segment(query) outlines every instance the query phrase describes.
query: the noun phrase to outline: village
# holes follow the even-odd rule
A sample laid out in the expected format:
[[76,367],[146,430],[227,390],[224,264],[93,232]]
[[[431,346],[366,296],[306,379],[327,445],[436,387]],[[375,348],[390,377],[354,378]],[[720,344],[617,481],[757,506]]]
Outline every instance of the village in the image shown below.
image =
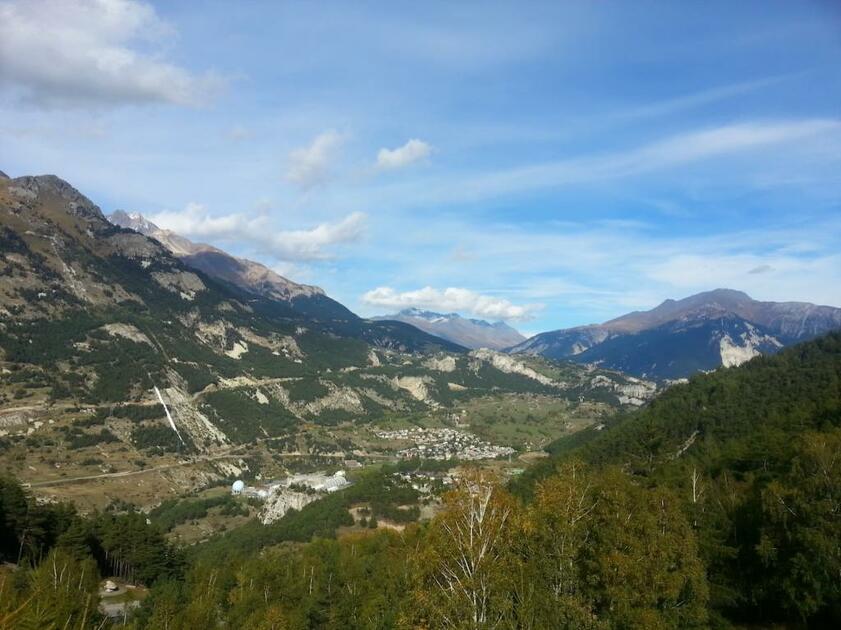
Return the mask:
[[406,459],[417,458],[439,460],[454,460],[472,461],[510,456],[516,452],[512,447],[493,445],[472,434],[450,428],[431,428],[413,427],[413,428],[393,430],[375,430],[374,433],[379,439],[407,441],[411,442],[415,445],[397,451],[397,456]]

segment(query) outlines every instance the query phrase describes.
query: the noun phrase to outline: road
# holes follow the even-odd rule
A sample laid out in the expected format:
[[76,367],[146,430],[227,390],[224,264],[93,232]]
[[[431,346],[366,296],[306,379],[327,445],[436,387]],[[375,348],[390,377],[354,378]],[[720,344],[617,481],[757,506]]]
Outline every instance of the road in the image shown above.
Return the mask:
[[[190,460],[176,463],[156,466],[137,470],[115,472],[67,478],[61,478],[41,481],[23,482],[24,487],[31,488],[70,484],[112,478],[128,477],[200,464],[204,462],[225,459],[237,459],[242,458],[244,454],[237,452],[250,445],[241,445],[222,453],[196,457]],[[316,454],[299,452],[289,452],[277,453],[282,457],[321,457],[343,459],[345,454],[337,453]],[[394,456],[375,454],[366,454],[365,458],[384,459],[394,459]]]
[[243,456],[240,454],[229,453],[204,456],[173,464],[162,465],[136,470],[106,473],[68,478],[61,478],[50,480],[23,483],[24,486],[29,488],[50,486],[67,484],[90,481],[100,479],[126,477],[145,474],[155,472],[186,466],[196,465],[206,461],[226,459],[237,459]]

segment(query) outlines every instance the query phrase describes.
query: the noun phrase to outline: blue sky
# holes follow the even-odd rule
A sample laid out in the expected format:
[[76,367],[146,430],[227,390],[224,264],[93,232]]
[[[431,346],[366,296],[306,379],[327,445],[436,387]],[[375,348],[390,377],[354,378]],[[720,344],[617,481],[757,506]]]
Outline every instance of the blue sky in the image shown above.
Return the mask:
[[528,333],[598,321],[706,289],[728,286],[768,300],[802,300],[841,306],[841,5],[835,2],[328,3],[79,1],[0,2],[0,168],[12,176],[47,172],[61,175],[109,212],[118,208],[140,211],[165,227],[265,263],[296,281],[315,283],[361,315],[383,314],[410,305],[508,321]]

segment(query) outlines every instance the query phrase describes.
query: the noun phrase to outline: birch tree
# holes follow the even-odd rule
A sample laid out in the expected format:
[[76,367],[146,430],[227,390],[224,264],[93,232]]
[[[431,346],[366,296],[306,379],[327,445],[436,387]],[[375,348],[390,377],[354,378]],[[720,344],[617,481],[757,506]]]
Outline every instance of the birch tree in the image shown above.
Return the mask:
[[582,573],[581,555],[591,540],[594,526],[594,513],[599,503],[599,492],[585,466],[578,462],[572,462],[559,469],[557,475],[541,483],[535,492],[535,499],[523,521],[523,539],[520,544],[531,568],[530,580],[537,588],[536,604],[542,626],[550,625],[555,628],[572,628],[579,629],[600,627],[585,591],[585,577]]
[[456,490],[445,496],[445,510],[432,525],[425,548],[419,550],[418,561],[420,584],[416,592],[418,624],[442,628],[462,628],[479,629],[500,627],[511,614],[510,584],[515,560],[511,547],[512,523],[516,506],[513,499],[498,486],[497,480],[477,471],[463,479]]

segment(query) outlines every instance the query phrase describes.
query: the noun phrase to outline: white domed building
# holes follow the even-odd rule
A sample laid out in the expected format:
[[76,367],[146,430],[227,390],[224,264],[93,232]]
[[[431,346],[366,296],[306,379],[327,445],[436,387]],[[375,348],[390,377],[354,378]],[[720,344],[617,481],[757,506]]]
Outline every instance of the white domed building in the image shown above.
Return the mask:
[[231,495],[241,495],[245,487],[245,483],[241,480],[237,480],[232,484],[231,491]]

